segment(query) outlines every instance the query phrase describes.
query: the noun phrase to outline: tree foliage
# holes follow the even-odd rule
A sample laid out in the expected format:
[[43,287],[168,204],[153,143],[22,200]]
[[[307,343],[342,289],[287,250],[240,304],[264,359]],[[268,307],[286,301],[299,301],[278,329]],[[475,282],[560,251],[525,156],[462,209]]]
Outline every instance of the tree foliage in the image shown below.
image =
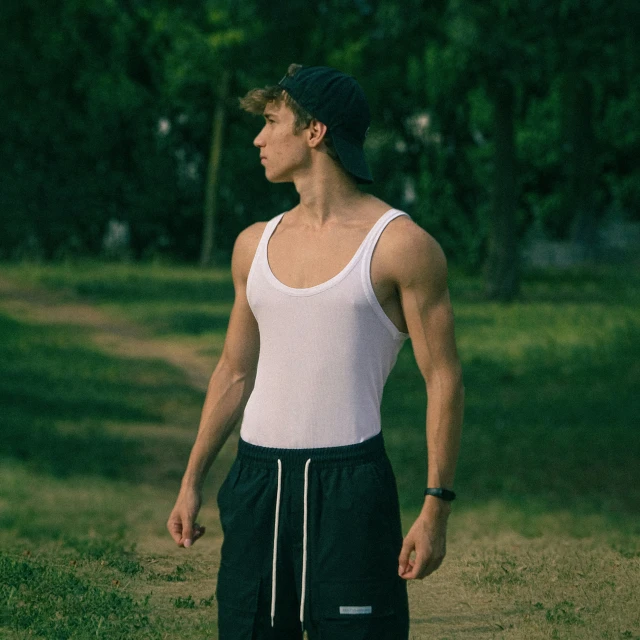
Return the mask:
[[[476,269],[511,237],[515,243],[505,262],[517,264],[517,242],[533,227],[552,237],[587,240],[606,216],[640,217],[640,176],[638,172],[640,94],[638,38],[639,8],[621,0],[437,0],[427,3],[416,0],[330,0],[280,3],[228,0],[169,3],[163,0],[60,0],[45,4],[30,0],[5,0],[0,8],[1,66],[0,94],[7,109],[0,125],[3,147],[0,190],[2,225],[0,257],[38,256],[46,259],[99,253],[109,220],[125,221],[130,226],[134,257],[164,255],[195,262],[199,257],[213,115],[224,71],[229,72],[229,95],[217,190],[216,249],[227,260],[237,232],[258,218],[264,220],[293,205],[296,194],[290,185],[267,185],[252,142],[261,123],[237,109],[236,97],[253,87],[278,82],[291,62],[333,65],[358,77],[370,100],[374,122],[366,145],[376,181],[370,190],[408,212],[440,241],[451,260]],[[497,210],[502,211],[503,240],[496,235]]]

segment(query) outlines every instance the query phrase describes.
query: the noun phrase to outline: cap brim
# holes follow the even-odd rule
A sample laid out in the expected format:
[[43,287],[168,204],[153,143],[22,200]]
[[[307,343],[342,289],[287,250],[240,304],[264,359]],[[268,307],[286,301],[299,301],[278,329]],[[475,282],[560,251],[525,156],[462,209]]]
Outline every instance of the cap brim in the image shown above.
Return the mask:
[[370,184],[374,182],[363,151],[362,147],[332,133],[332,141],[343,167],[355,178],[358,183],[365,184]]

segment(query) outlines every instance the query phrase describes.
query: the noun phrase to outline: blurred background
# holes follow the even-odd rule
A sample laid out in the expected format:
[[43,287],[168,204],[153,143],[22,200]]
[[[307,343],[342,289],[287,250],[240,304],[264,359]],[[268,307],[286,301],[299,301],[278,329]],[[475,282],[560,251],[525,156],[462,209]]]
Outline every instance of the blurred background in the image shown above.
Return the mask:
[[[620,0],[343,0],[268,2],[253,0],[4,0],[0,5],[0,634],[4,638],[203,638],[216,634],[214,591],[221,539],[215,495],[234,457],[237,430],[210,471],[200,518],[208,533],[192,550],[178,550],[164,529],[195,437],[209,377],[222,350],[234,294],[229,261],[237,233],[255,221],[269,219],[297,203],[293,186],[268,184],[252,143],[263,121],[240,111],[236,100],[251,88],[278,83],[291,62],[334,66],[357,77],[370,100],[373,122],[365,145],[376,183],[365,189],[408,213],[440,242],[449,260],[451,297],[466,389],[466,410],[446,562],[430,579],[410,584],[413,638],[640,638],[640,429],[640,3]],[[426,467],[425,435],[426,389],[407,340],[386,385],[381,411],[387,447],[398,481],[405,533],[420,510]]]
[[409,214],[440,241],[450,260],[474,273],[484,267],[488,295],[507,300],[518,292],[518,265],[573,264],[587,259],[609,259],[640,243],[640,80],[639,7],[633,2],[594,0],[373,1],[349,0],[274,3],[230,0],[168,2],[161,0],[61,0],[44,4],[33,0],[5,0],[0,11],[3,48],[0,88],[4,115],[0,123],[2,141],[0,258],[49,260],[87,256],[127,256],[133,259],[168,258],[194,263],[227,264],[236,235],[253,221],[267,219],[293,205],[296,195],[291,185],[267,185],[252,142],[262,122],[238,110],[237,98],[253,87],[277,83],[291,62],[332,65],[356,76],[372,103],[373,123],[366,147],[376,182],[369,190]]

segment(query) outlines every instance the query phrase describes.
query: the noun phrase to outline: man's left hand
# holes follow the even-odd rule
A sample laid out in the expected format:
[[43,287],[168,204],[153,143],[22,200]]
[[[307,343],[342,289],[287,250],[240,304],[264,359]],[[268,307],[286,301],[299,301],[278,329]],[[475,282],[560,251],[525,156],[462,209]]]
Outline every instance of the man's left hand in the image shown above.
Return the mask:
[[[405,538],[399,558],[399,576],[406,580],[417,579],[422,579],[435,571],[441,565],[446,553],[446,529],[450,506],[437,498],[430,496],[425,502],[424,508],[412,526]],[[415,551],[415,558],[411,557]]]

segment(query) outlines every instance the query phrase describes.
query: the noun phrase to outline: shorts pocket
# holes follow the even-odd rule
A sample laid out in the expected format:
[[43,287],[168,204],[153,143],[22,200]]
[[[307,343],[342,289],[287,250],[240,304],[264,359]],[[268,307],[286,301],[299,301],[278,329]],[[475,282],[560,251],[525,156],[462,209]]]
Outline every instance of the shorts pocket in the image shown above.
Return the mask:
[[408,632],[408,613],[400,604],[397,580],[381,580],[333,581],[317,583],[311,605],[311,616],[314,626],[318,628],[320,640],[406,640]]
[[393,604],[392,591],[388,580],[362,580],[358,581],[323,582],[318,584],[315,611],[318,618],[349,620],[385,616],[393,614],[395,610]]
[[222,564],[218,574],[218,580],[216,590],[216,596],[218,604],[218,618],[219,640],[251,640],[253,636],[253,631],[258,604],[260,577],[247,577],[236,570]]

